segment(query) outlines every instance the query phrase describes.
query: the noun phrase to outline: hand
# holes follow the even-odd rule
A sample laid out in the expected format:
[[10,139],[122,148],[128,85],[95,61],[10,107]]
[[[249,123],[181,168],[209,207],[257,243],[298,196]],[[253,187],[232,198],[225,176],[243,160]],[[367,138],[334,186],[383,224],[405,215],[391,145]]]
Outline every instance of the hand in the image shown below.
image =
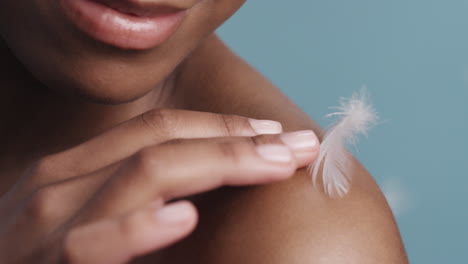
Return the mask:
[[28,168],[14,187],[0,199],[0,263],[126,263],[135,257],[163,248],[187,236],[195,227],[197,220],[196,208],[188,201],[170,202],[171,200],[207,191],[225,185],[236,186],[268,183],[286,179],[294,174],[295,170],[312,162],[317,156],[319,143],[312,131],[281,134],[281,127],[278,122],[254,120],[242,117],[178,110],[153,110],[121,124],[90,140],[71,149],[44,157]]

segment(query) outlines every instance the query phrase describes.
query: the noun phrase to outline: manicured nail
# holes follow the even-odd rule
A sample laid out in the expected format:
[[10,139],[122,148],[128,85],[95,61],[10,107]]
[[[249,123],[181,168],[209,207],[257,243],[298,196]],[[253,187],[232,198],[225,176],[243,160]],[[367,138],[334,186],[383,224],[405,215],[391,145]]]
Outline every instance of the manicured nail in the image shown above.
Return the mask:
[[257,146],[257,151],[260,156],[264,159],[268,161],[278,162],[285,163],[289,162],[292,160],[293,156],[290,149],[287,147],[283,145],[269,144],[264,144],[266,145],[261,145]]
[[175,203],[167,205],[163,207],[158,209],[155,214],[155,218],[156,217],[158,221],[169,224],[175,224],[183,222],[192,217],[193,213],[193,210],[188,202],[175,202]]
[[253,130],[258,134],[278,134],[282,132],[282,124],[276,121],[267,120],[263,120],[249,119],[250,124]]
[[318,140],[314,132],[310,130],[303,130],[305,131],[301,131],[286,133],[282,135],[281,136],[281,140],[292,149],[296,149],[313,148],[317,146],[318,144]]

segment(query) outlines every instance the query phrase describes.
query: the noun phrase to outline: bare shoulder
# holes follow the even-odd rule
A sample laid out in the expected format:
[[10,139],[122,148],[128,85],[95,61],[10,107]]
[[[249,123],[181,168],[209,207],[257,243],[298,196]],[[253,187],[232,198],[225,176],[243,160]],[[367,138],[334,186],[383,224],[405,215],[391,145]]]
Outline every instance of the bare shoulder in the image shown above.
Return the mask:
[[332,200],[326,197],[318,190],[313,188],[309,178],[304,171],[299,171],[293,179],[287,182],[274,185],[255,188],[238,193],[236,198],[226,205],[227,216],[223,218],[222,232],[213,234],[216,242],[212,246],[218,250],[218,254],[212,254],[213,262],[206,263],[407,263],[406,255],[393,217],[381,193],[368,173],[356,162],[357,166],[353,172],[354,182],[352,190],[345,198]]
[[309,178],[304,171],[299,171],[292,180],[284,183],[245,190],[230,194],[231,198],[221,208],[216,209],[222,211],[215,219],[221,224],[217,232],[212,233],[210,247],[212,251],[204,263],[370,263],[407,263],[406,255],[393,217],[376,185],[364,168],[357,166],[353,172],[355,181],[351,192],[343,199],[331,200],[312,187]]
[[[181,243],[160,254],[172,263],[186,263],[188,258],[193,263],[271,263],[407,263],[405,251],[393,216],[381,192],[371,176],[358,162],[354,161],[355,166],[352,172],[353,185],[349,194],[341,199],[328,199],[319,189],[312,186],[310,179],[302,169],[289,181],[266,186],[246,188],[225,188],[206,195],[197,202],[200,212],[200,224],[195,233]],[[183,106],[189,109],[234,114],[277,120],[282,122],[286,130],[313,129],[319,133],[320,128],[279,90],[254,69],[233,53],[218,39],[214,35],[183,66],[184,72],[179,83],[184,95]]]
[[349,194],[341,199],[329,199],[311,185],[310,179],[304,171],[299,171],[290,181],[266,186],[245,188],[224,188],[204,196],[195,202],[200,212],[200,222],[195,232],[187,239],[161,253],[162,260],[172,263],[203,263],[207,264],[216,263],[234,264],[241,263],[249,264],[266,263],[272,264],[299,263],[379,263],[386,264],[407,263],[406,255],[393,217],[382,195],[372,179],[363,167],[357,163],[353,172],[354,184]]

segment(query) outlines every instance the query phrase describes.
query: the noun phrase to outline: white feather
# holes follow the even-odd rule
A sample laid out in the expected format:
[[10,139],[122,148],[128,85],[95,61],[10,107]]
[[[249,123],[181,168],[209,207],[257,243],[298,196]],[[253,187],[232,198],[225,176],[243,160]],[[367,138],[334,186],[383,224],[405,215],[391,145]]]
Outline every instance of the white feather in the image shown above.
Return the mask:
[[349,192],[351,185],[351,179],[349,174],[352,164],[346,150],[346,145],[355,145],[359,134],[367,135],[368,130],[378,121],[377,113],[368,101],[368,98],[365,87],[362,90],[353,94],[350,99],[340,98],[340,106],[335,108],[338,111],[327,115],[327,117],[333,117],[337,118],[336,122],[329,128],[325,134],[321,145],[321,149],[317,160],[309,166],[309,172],[312,177],[313,183],[317,184],[320,167],[322,167],[322,181],[325,193],[331,197],[342,197]]

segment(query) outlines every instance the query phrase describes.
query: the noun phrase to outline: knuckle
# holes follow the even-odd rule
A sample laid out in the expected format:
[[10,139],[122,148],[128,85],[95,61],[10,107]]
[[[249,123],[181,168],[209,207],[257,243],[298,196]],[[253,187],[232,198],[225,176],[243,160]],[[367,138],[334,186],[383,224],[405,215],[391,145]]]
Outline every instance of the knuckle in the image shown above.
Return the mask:
[[236,164],[240,163],[241,161],[241,157],[243,157],[243,152],[245,155],[245,145],[247,144],[241,144],[238,142],[222,142],[218,144],[218,147],[220,151],[222,157],[231,161]]
[[77,250],[75,249],[79,248],[80,242],[80,235],[79,228],[77,229],[73,229],[66,233],[63,240],[63,260],[67,263],[73,263],[77,262],[79,258],[79,254],[77,254]]
[[36,179],[37,180],[44,180],[51,177],[57,171],[56,168],[57,164],[56,159],[53,155],[49,156],[46,156],[41,158],[33,163],[31,167],[32,177]]
[[89,247],[92,247],[92,242],[91,244],[89,240],[90,230],[85,226],[79,226],[69,229],[63,237],[62,242],[61,263],[86,263],[87,254],[89,253]]
[[28,211],[29,217],[33,217],[38,220],[42,222],[47,222],[52,218],[53,218],[56,213],[57,205],[60,198],[57,191],[55,187],[42,187],[34,192],[30,200]]
[[170,134],[174,128],[175,119],[177,115],[175,110],[162,108],[160,109],[154,109],[150,111],[146,112],[139,116],[140,122],[147,128],[153,132],[159,134]]
[[161,146],[170,145],[180,145],[189,141],[186,139],[179,138],[176,138],[168,140],[161,144]]
[[143,223],[142,218],[138,213],[132,213],[121,218],[118,222],[118,231],[124,239],[130,243],[131,243],[137,240],[139,236],[139,233],[145,225],[145,223]]
[[37,186],[42,186],[63,179],[75,176],[82,174],[82,171],[80,169],[79,163],[69,161],[62,156],[61,153],[56,153],[49,155],[45,156],[33,162],[31,166],[28,169],[28,175],[30,175],[31,183]]
[[280,135],[276,135],[267,134],[263,135],[260,135],[252,138],[252,140],[255,145],[266,144],[284,144],[280,137]]
[[259,135],[261,136],[249,137],[245,137],[239,138],[234,141],[219,142],[218,147],[222,156],[223,157],[229,159],[235,163],[239,163],[243,157],[250,154],[255,152],[255,148],[259,145],[268,144],[283,144],[279,136],[277,135]]
[[158,180],[157,174],[159,175],[161,168],[160,155],[155,151],[150,148],[146,148],[136,153],[133,159],[133,167],[137,173],[138,177],[143,177],[145,181],[149,184],[156,184]]
[[218,115],[220,126],[223,128],[227,135],[232,136],[236,136],[245,134],[245,132],[252,132],[252,134],[256,134],[255,133],[251,127],[249,122],[247,118],[239,116],[233,115]]

